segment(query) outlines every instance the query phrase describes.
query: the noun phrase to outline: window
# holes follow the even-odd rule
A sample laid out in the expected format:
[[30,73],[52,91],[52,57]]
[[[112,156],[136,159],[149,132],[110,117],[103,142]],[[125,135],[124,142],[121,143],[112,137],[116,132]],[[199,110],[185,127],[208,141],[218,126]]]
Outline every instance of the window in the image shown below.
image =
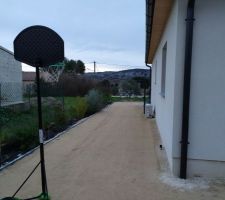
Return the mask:
[[155,71],[154,76],[154,84],[157,84],[157,59],[154,66],[155,66],[155,68],[154,73]]
[[161,81],[161,94],[164,99],[165,97],[165,92],[166,76],[166,66],[167,50],[167,43],[165,43],[165,44],[162,51],[162,66]]

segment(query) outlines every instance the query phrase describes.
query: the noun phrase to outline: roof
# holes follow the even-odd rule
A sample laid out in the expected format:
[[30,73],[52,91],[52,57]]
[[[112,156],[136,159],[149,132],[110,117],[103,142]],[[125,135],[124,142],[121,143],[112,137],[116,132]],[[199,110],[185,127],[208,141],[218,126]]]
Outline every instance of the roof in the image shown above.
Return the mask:
[[5,48],[1,46],[0,45],[0,50],[2,50],[14,56],[13,52],[12,52]]
[[146,49],[145,62],[151,64],[160,41],[165,27],[170,14],[170,13],[174,0],[146,0]]
[[35,81],[36,75],[36,73],[34,72],[24,72],[22,73],[23,81]]

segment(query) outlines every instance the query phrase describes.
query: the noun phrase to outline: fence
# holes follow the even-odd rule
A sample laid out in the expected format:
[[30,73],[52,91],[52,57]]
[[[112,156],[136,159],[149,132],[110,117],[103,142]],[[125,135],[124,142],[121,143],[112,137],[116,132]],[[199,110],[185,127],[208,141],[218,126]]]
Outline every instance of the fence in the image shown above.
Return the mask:
[[23,89],[22,82],[1,82],[0,85],[0,107],[10,105],[19,103],[23,102]]
[[[12,82],[10,83],[0,83],[0,98],[1,96],[0,105],[0,166],[15,158],[19,155],[24,153],[38,145],[37,108],[36,86],[35,83],[27,83],[25,84]],[[108,96],[93,90],[93,92],[89,93],[90,90],[97,87],[95,81],[90,80],[77,76],[67,76],[58,83],[48,83],[41,81],[42,110],[44,134],[46,139],[50,139],[60,132],[80,119],[94,113],[106,105],[106,101],[108,102]],[[96,101],[91,100],[96,98]]]
[[[4,163],[17,157],[18,153],[19,152],[23,153],[23,149],[28,149],[32,148],[36,145],[38,141],[37,132],[37,112],[36,114],[37,108],[36,85],[35,83],[24,84],[21,82],[1,82],[0,85],[0,168],[3,162]],[[62,90],[57,84],[51,84],[41,83],[41,89],[42,99],[44,114],[45,121],[51,120],[53,121],[56,115],[60,115],[58,116],[61,117],[64,107],[64,98]],[[21,141],[25,141],[25,144],[21,144]],[[50,108],[49,111],[45,109]],[[30,123],[29,126],[26,124]]]

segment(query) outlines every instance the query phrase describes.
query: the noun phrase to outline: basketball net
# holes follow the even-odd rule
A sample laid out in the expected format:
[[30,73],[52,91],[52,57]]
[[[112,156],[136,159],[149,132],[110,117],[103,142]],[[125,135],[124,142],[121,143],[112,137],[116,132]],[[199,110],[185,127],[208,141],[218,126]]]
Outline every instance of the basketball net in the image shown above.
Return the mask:
[[48,82],[53,82],[51,83],[58,82],[60,77],[60,76],[62,73],[64,69],[64,64],[65,66],[64,62],[61,62],[53,65],[47,66],[49,67],[42,68],[42,72],[43,70],[44,74],[42,74],[44,79]]

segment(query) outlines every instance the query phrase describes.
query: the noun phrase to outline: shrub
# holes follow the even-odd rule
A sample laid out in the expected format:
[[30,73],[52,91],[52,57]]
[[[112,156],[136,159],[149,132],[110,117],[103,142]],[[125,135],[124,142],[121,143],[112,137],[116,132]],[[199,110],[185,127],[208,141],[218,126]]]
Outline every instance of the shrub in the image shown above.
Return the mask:
[[55,115],[54,122],[58,125],[65,125],[67,123],[68,119],[68,117],[67,117],[65,112],[63,111],[61,107],[58,106],[54,108]]
[[4,108],[0,108],[0,127],[1,127],[10,120],[10,116],[12,115],[12,111],[8,109]]
[[18,146],[19,150],[23,150],[28,149],[35,146],[38,142],[37,132],[38,132],[37,124],[37,120],[35,112],[34,113],[33,110],[29,113],[22,113],[24,114],[13,113],[12,111],[10,120],[5,124],[4,125],[1,131],[1,139],[2,143],[5,143],[14,146]]
[[85,98],[86,98],[88,106],[88,108],[87,113],[92,114],[98,111],[102,108],[104,104],[103,99],[103,95],[97,90],[93,89],[89,91]]
[[63,91],[63,95],[71,97],[82,96],[86,95],[90,89],[94,88],[96,84],[95,81],[94,81],[83,76],[76,75],[67,73],[63,73],[60,77],[58,84],[58,88]]
[[88,105],[86,99],[83,97],[77,97],[76,100],[75,107],[76,117],[79,119],[83,118],[85,115],[87,111]]
[[70,108],[69,109],[70,117],[73,118],[75,117],[76,119],[80,119],[84,117],[87,111],[88,105],[86,99],[83,97],[76,97],[73,102]]

